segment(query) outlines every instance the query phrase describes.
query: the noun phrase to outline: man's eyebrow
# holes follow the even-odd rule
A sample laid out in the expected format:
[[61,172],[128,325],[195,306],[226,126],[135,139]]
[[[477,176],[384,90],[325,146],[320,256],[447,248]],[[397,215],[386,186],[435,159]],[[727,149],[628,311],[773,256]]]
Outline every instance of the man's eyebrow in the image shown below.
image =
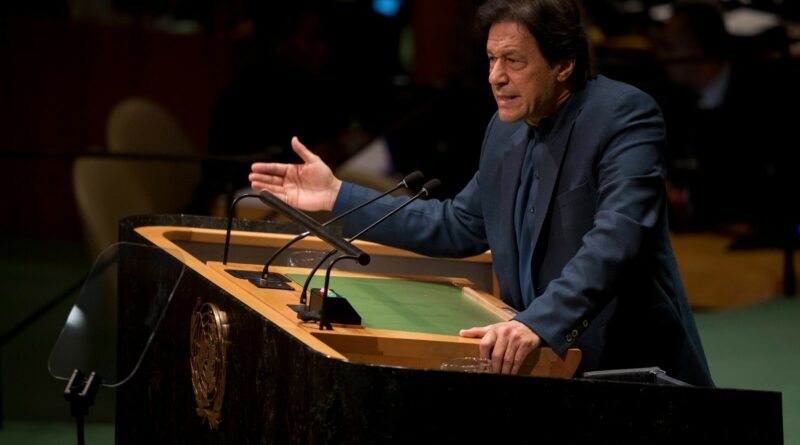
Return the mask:
[[493,50],[487,47],[486,51],[488,55],[501,56],[499,55],[506,56],[513,56],[517,58],[522,58],[526,56],[526,52],[521,49],[517,48],[505,48],[497,49]]

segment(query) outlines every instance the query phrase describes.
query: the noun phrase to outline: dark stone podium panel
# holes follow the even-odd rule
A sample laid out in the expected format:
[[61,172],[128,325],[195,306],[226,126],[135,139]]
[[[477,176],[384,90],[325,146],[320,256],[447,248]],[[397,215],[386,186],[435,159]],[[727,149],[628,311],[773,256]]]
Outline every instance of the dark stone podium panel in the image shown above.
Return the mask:
[[[470,374],[361,364],[330,358],[312,349],[193,270],[186,269],[162,323],[135,376],[118,389],[116,436],[119,444],[235,444],[446,443],[748,443],[770,444],[783,443],[780,393],[580,380],[565,380],[485,374]],[[225,389],[218,429],[213,429],[197,414],[190,367],[190,320],[198,303],[213,303],[228,315],[229,335]],[[140,265],[135,258],[121,262],[122,283],[128,283],[120,292],[121,333],[136,331],[137,320],[148,313],[149,296],[137,293],[136,278]],[[122,224],[121,239],[145,243],[132,229],[138,225],[214,225],[215,220],[175,216],[131,219]],[[180,261],[165,257],[162,270],[180,273]],[[292,232],[291,226],[269,226],[270,230]],[[135,359],[122,354],[120,361]]]

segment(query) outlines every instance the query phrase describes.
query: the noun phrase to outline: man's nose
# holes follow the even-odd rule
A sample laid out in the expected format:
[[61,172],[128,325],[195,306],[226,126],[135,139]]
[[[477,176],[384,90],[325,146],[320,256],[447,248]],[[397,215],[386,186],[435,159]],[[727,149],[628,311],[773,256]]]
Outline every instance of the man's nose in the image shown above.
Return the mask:
[[490,65],[489,78],[489,83],[494,86],[495,85],[501,85],[507,83],[507,77],[505,68],[503,60],[499,59]]

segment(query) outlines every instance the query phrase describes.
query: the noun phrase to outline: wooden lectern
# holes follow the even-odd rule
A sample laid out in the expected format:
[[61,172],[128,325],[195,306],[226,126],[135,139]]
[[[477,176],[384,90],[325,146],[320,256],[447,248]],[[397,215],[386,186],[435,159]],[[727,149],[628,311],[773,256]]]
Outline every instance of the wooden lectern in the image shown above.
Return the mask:
[[[529,355],[520,376],[441,370],[441,365],[454,359],[478,355],[478,340],[458,337],[458,329],[509,319],[514,312],[489,293],[493,287],[490,256],[486,255],[463,260],[432,259],[370,243],[357,245],[374,258],[368,267],[348,265],[334,272],[330,287],[346,297],[360,315],[361,325],[333,324],[333,330],[321,330],[317,323],[300,321],[290,305],[297,304],[306,269],[276,265],[270,270],[287,274],[291,290],[261,289],[242,275],[242,271],[258,273],[272,252],[301,230],[290,225],[267,222],[236,221],[228,264],[222,264],[225,220],[188,216],[145,216],[122,221],[120,240],[156,246],[170,252],[159,269],[174,272],[178,285],[163,320],[135,376],[117,391],[117,443],[207,443],[222,444],[269,443],[534,443],[593,441],[621,443],[672,443],[682,440],[720,442],[735,439],[761,443],[782,443],[781,401],[779,393],[596,381],[573,378],[581,353],[573,349],[560,356],[547,347]],[[125,332],[135,332],[138,321],[147,316],[152,297],[137,291],[142,258],[120,258],[120,364],[127,367]],[[308,239],[296,244],[295,249],[327,250],[319,240]]]

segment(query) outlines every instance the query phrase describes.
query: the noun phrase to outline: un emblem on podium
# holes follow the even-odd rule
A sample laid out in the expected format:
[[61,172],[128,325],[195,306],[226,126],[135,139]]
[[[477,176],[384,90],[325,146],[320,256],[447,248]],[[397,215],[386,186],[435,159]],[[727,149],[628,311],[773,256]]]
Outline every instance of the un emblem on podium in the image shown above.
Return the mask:
[[228,324],[226,314],[215,305],[211,303],[206,303],[199,306],[192,315],[191,323],[190,348],[190,358],[192,385],[197,406],[196,411],[201,418],[208,421],[209,429],[216,430],[221,421],[221,409],[224,396],[227,363],[226,354],[228,339]]

